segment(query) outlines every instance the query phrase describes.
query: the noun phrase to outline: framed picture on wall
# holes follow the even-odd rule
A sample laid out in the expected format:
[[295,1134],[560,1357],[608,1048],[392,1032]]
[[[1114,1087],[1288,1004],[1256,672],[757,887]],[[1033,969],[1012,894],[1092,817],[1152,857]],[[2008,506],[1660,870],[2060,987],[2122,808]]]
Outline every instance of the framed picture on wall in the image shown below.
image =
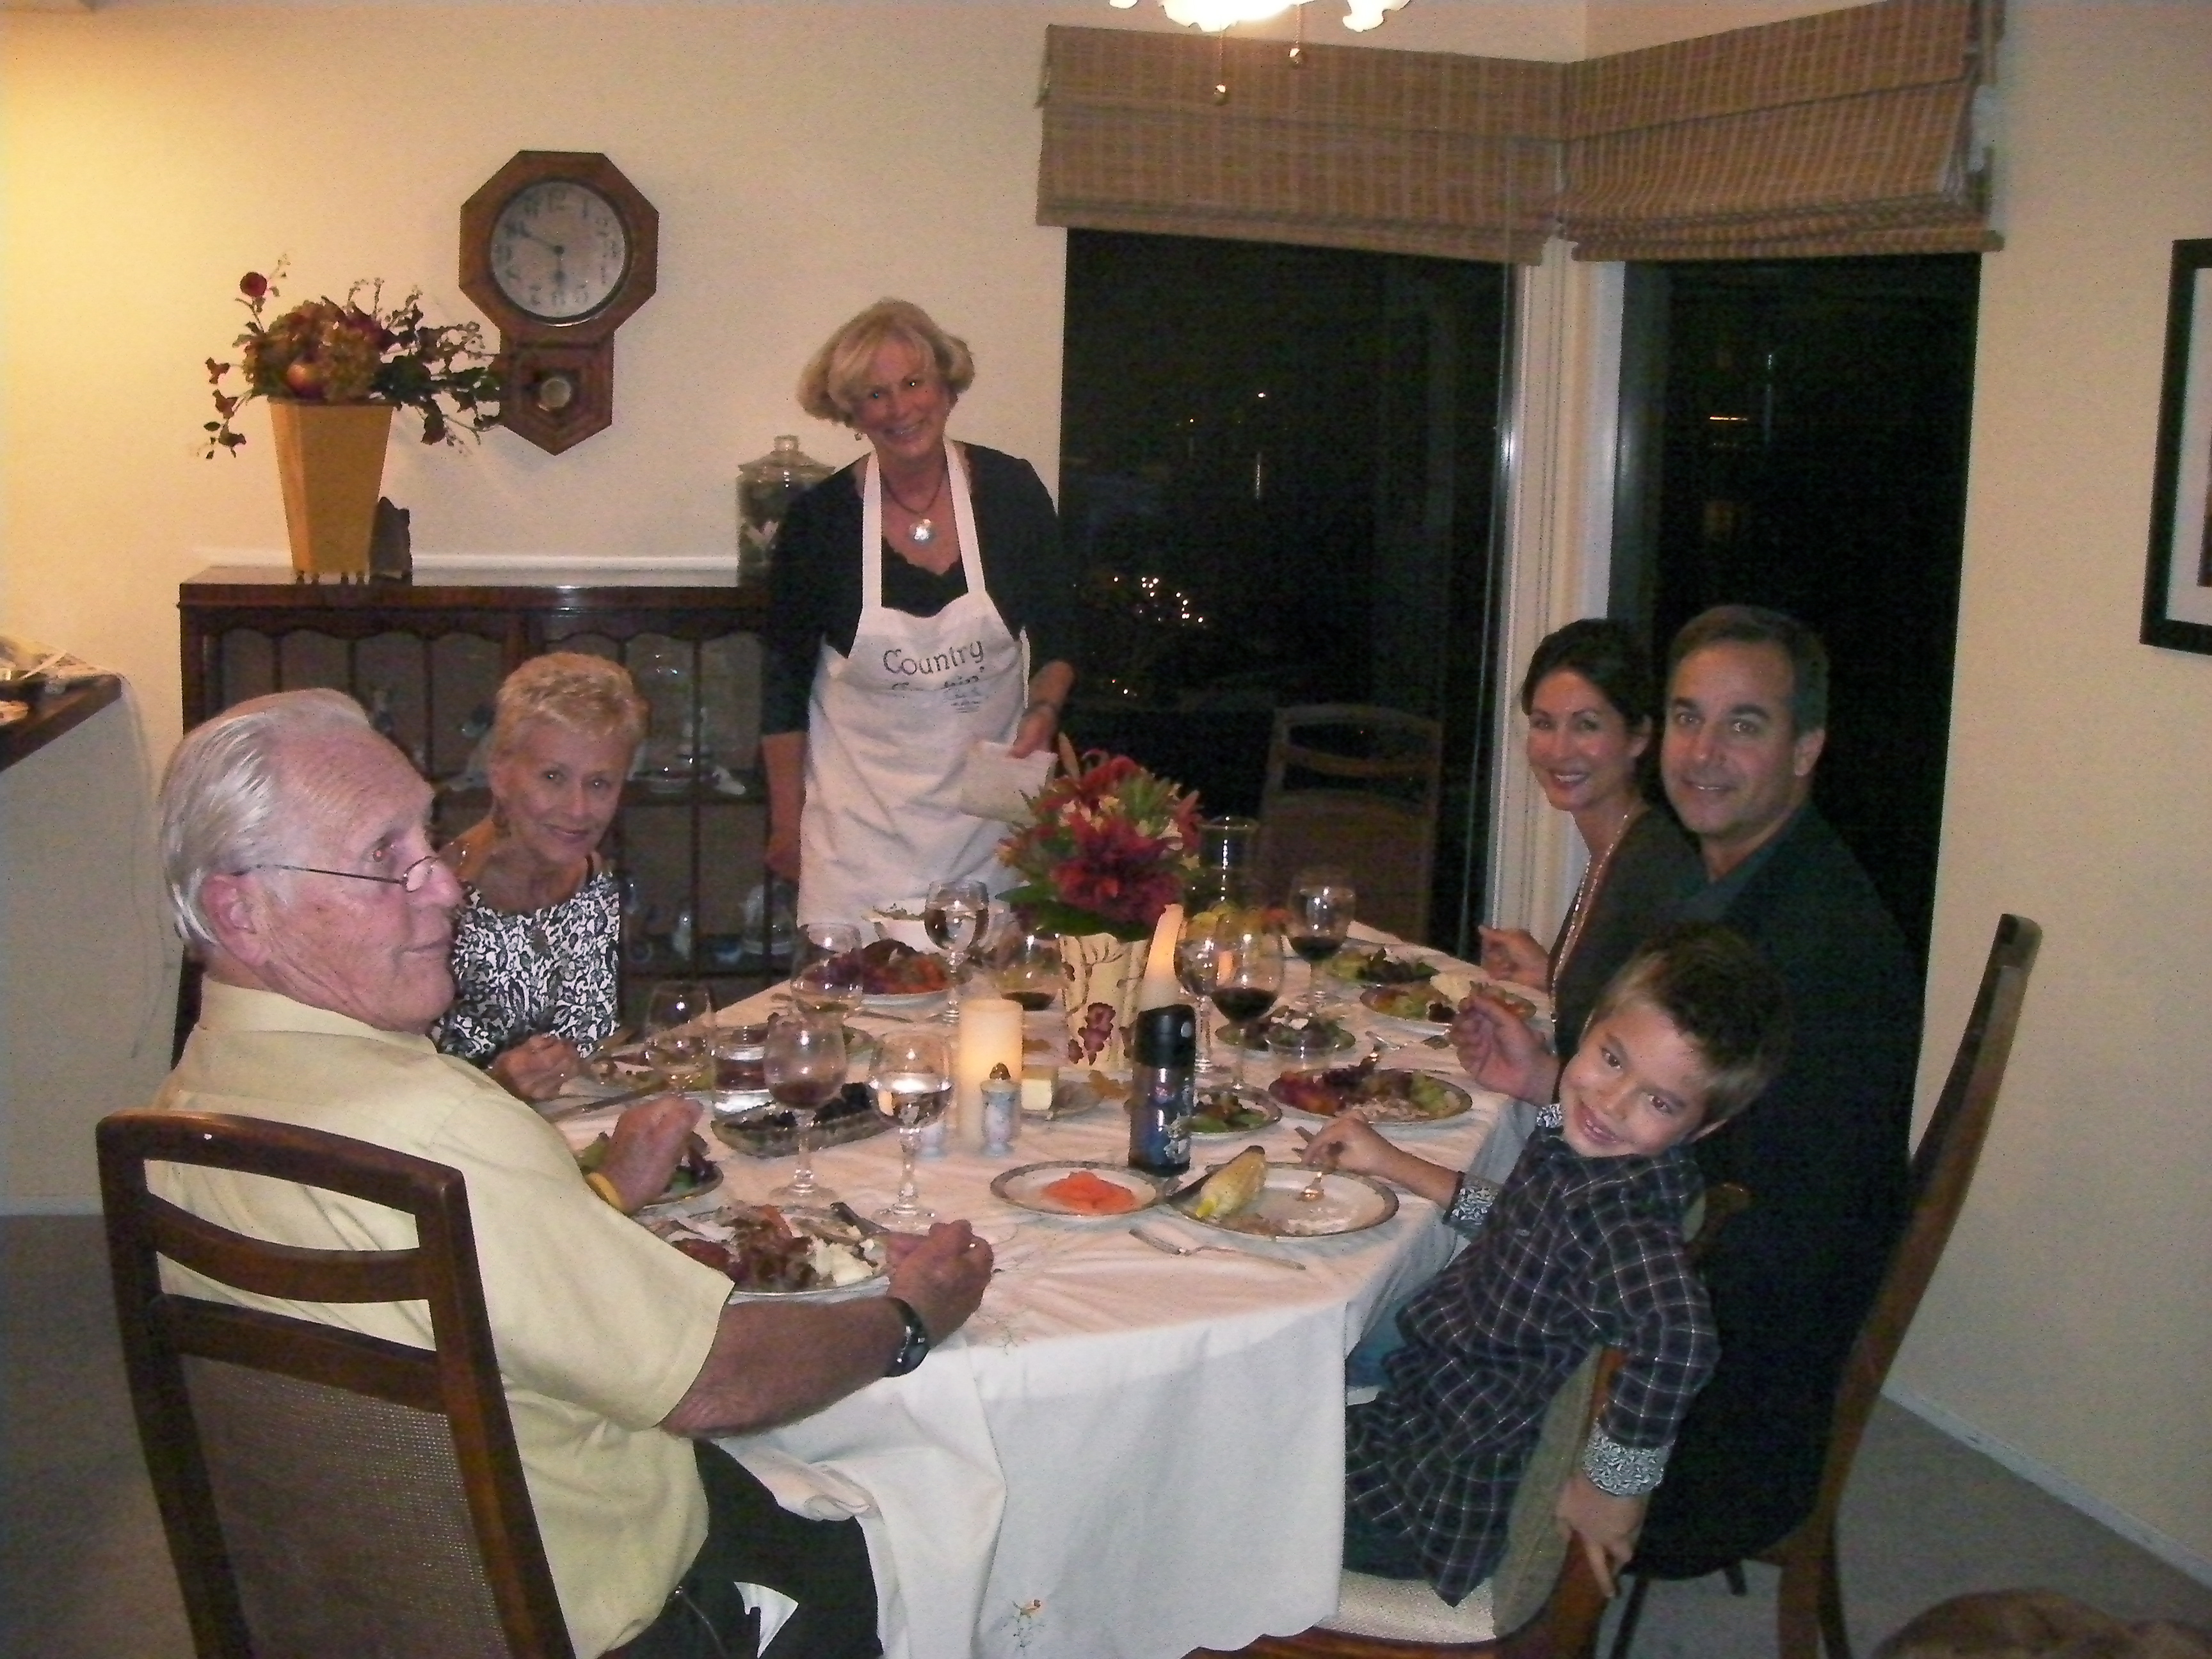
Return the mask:
[[2179,240],[2173,244],[2163,385],[2141,641],[2150,645],[2212,654],[2212,239]]

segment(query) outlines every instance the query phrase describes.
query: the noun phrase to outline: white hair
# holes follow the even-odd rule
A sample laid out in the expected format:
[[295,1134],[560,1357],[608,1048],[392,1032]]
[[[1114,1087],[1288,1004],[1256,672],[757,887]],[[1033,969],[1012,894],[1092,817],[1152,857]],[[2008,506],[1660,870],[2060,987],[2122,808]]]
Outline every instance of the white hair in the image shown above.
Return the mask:
[[218,946],[201,903],[203,884],[209,875],[238,873],[258,865],[282,861],[298,826],[298,787],[287,799],[280,764],[281,751],[295,744],[369,728],[368,718],[356,701],[334,690],[315,689],[276,693],[243,702],[189,732],[167,764],[159,797],[160,845],[167,896],[175,926],[189,946],[202,951]]

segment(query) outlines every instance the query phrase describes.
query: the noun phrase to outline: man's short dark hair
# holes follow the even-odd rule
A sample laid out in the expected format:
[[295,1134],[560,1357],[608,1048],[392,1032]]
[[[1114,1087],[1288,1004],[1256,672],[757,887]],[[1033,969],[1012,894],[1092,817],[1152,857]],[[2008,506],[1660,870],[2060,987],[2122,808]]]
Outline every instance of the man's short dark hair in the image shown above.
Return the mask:
[[1728,605],[1711,607],[1692,619],[1676,634],[1669,650],[1668,663],[1669,682],[1683,660],[1695,652],[1721,643],[1771,644],[1782,650],[1792,670],[1791,716],[1796,735],[1826,729],[1828,715],[1830,667],[1827,652],[1819,635],[1805,624],[1784,612],[1753,605]]
[[1589,1017],[1592,1026],[1623,1006],[1644,1003],[1662,1014],[1698,1056],[1706,1077],[1705,1122],[1723,1122],[1750,1104],[1778,1075],[1787,1058],[1792,1023],[1788,988],[1780,973],[1735,931],[1716,922],[1683,922],[1667,928],[1646,944],[1609,981]]

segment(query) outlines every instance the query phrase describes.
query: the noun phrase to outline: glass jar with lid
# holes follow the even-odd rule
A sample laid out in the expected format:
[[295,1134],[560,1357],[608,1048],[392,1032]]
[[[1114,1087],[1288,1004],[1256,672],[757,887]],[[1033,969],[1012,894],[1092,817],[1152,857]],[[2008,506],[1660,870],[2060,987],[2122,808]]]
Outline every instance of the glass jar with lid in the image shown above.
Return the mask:
[[778,529],[793,501],[809,489],[830,476],[834,469],[809,457],[799,447],[796,434],[779,434],[770,453],[739,466],[737,483],[738,574],[741,580],[765,575]]

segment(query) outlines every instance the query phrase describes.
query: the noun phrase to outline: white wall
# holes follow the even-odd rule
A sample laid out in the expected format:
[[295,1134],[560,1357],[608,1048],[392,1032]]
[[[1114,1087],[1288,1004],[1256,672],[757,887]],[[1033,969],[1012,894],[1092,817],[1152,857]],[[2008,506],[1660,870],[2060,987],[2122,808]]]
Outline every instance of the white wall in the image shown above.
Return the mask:
[[[0,625],[64,642],[131,676],[137,710],[112,710],[0,781],[0,1203],[88,1202],[90,1121],[150,1091],[161,1069],[165,945],[143,892],[145,774],[176,735],[175,583],[216,556],[282,557],[282,520],[262,433],[237,462],[194,459],[205,392],[197,365],[228,346],[236,275],[289,251],[301,291],[369,274],[425,286],[440,316],[469,315],[453,281],[458,204],[517,148],[605,149],[663,212],[662,290],[619,337],[617,426],[559,459],[496,433],[462,456],[395,444],[388,492],[411,507],[423,549],[670,555],[730,548],[732,467],[791,429],[827,459],[850,442],[795,416],[787,390],[806,349],[839,318],[886,291],[918,298],[974,341],[983,371],[958,427],[1055,468],[1062,236],[1032,225],[1036,71],[1045,22],[1129,23],[1098,2],[791,3],[744,6],[249,8],[122,5],[83,15],[0,16]],[[1924,1093],[1935,1086],[1997,911],[2014,908],[2045,923],[2046,951],[1979,1187],[1899,1374],[1923,1405],[2005,1445],[2203,1566],[2212,1556],[2212,1420],[2202,1407],[2212,1317],[2201,1273],[2212,1138],[2197,1034],[2212,1024],[2212,908],[2192,833],[2212,818],[2203,750],[2212,662],[2136,646],[2168,242],[2212,233],[2212,7],[2016,0],[2011,9],[2002,219],[2011,246],[1986,263],[1965,589]],[[1775,15],[1776,5],[1639,6],[1626,0],[1417,0],[1374,44],[1562,58]]]
[[1896,1374],[1903,1388],[2173,1541],[2203,1576],[2212,1553],[2212,1288],[2203,1266],[2212,1222],[2212,884],[2197,836],[2212,819],[2212,659],[2137,645],[2171,241],[2212,235],[2212,134],[2203,119],[2212,74],[2212,9],[2198,4],[2028,4],[2009,12],[2001,221],[2008,246],[1984,264],[1965,569],[1923,1099],[1936,1088],[1997,914],[2014,909],[2043,923],[2046,937],[2011,1069],[1972,1200]]

